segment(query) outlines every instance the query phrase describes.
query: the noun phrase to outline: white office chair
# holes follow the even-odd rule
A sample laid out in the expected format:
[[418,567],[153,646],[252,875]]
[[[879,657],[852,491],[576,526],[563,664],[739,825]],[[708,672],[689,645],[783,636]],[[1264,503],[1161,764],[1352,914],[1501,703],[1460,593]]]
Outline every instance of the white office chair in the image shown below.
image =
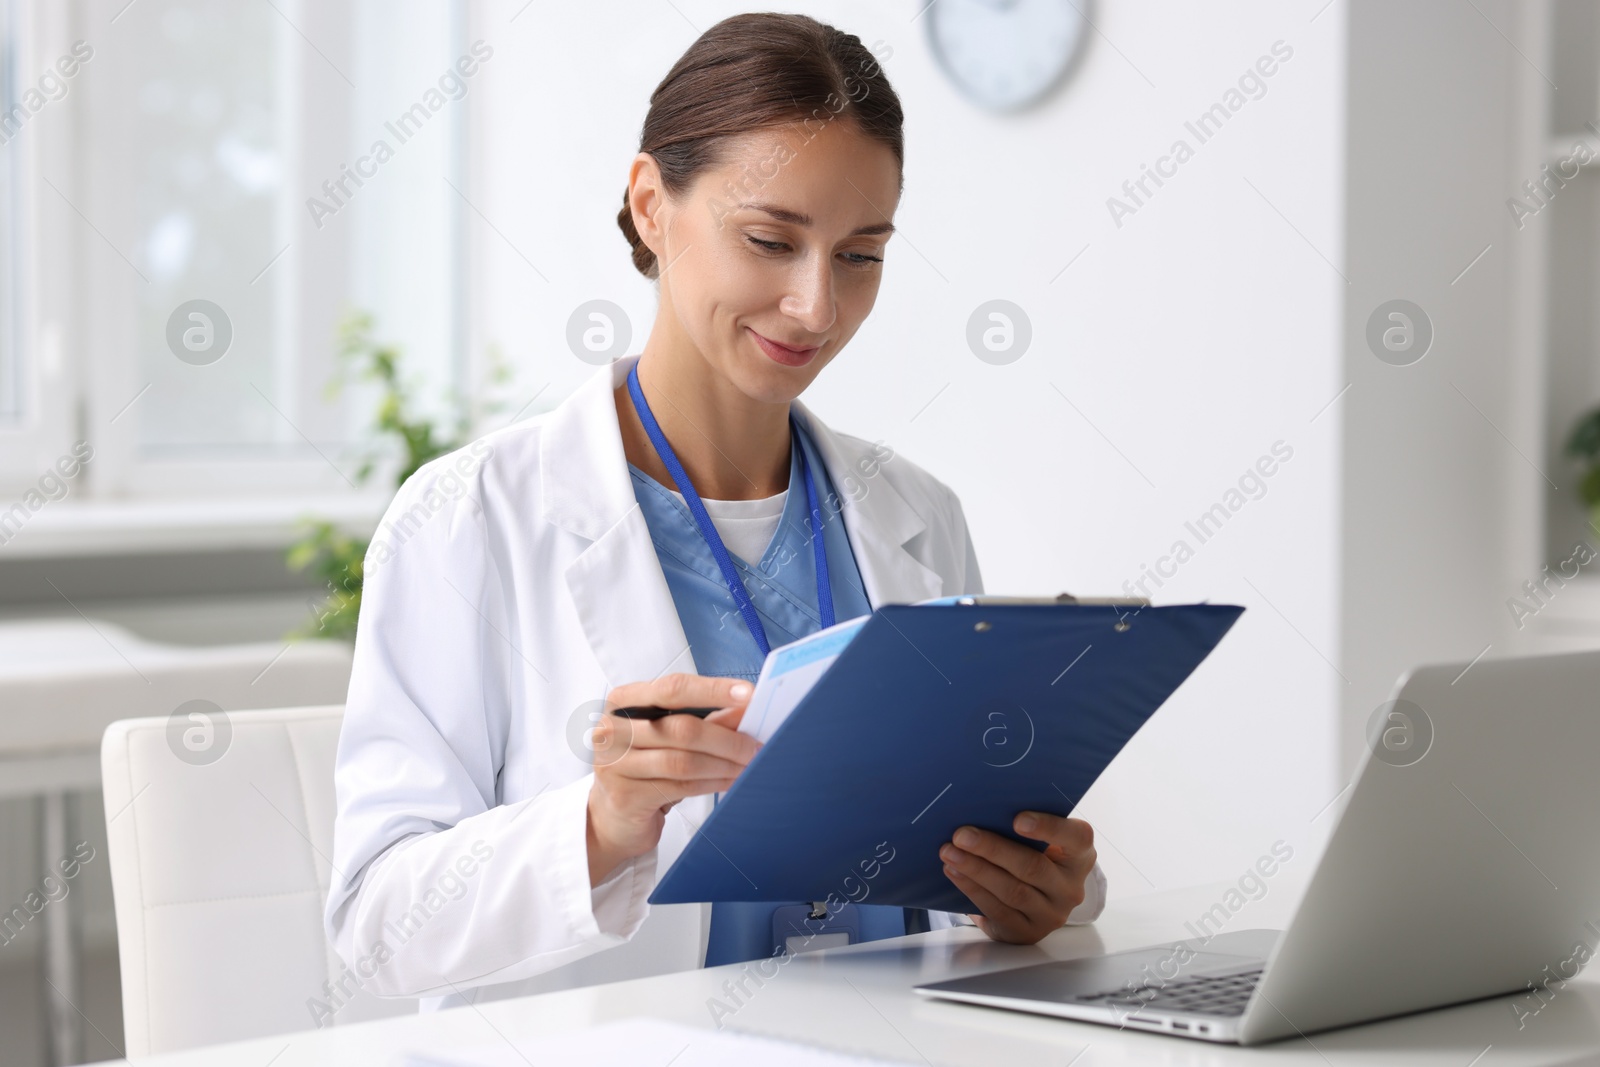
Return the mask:
[[119,941],[127,1057],[413,1012],[415,1001],[377,1000],[346,976],[343,990],[331,997],[325,986],[346,972],[323,933],[322,912],[330,881],[334,811],[333,767],[342,708],[336,706],[228,713],[224,721],[148,718],[117,721],[105,731],[101,754],[112,879]]

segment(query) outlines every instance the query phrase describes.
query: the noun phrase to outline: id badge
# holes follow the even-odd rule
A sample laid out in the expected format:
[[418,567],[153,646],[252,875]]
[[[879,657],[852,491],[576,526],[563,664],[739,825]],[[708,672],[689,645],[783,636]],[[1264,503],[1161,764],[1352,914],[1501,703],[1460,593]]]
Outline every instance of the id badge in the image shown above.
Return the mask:
[[791,955],[817,949],[838,947],[860,942],[862,938],[861,919],[857,905],[846,902],[834,912],[826,912],[819,918],[811,918],[815,908],[811,904],[783,905],[772,912],[772,955],[786,954]]

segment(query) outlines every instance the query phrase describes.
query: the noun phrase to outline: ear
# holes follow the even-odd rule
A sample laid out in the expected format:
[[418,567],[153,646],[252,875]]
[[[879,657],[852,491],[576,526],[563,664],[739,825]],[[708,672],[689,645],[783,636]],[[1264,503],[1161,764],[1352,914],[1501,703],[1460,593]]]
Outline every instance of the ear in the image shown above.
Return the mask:
[[638,153],[630,165],[628,190],[630,207],[635,228],[641,239],[655,254],[658,263],[665,263],[665,230],[667,219],[667,198],[657,161],[647,153]]

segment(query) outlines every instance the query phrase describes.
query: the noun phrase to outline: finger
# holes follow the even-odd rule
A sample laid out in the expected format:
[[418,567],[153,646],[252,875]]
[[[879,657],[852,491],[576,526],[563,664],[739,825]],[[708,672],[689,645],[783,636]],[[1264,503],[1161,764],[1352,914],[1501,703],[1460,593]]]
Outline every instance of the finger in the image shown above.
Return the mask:
[[743,765],[750,761],[761,746],[755,738],[720,723],[707,722],[691,715],[671,715],[655,721],[634,721],[632,728],[632,747],[637,749],[668,748],[700,752]]
[[1066,885],[1056,883],[1055,879],[1064,877],[1057,868],[1054,872],[1054,877],[1044,884],[1029,882],[1006,869],[975,853],[947,844],[939,853],[947,865],[983,887],[1008,907],[1025,915],[1046,914],[1060,908],[1054,899],[1065,894]]
[[1020,835],[1050,843],[1045,855],[1064,869],[1074,878],[1087,875],[1097,861],[1097,852],[1093,844],[1095,835],[1092,826],[1086,821],[1031,811],[1020,812],[1014,821],[1014,830]]
[[718,782],[736,777],[743,769],[743,764],[689,750],[672,748],[637,749],[625,760],[617,762],[616,769],[622,777],[640,780],[663,780],[683,782]]
[[680,673],[665,674],[653,680],[629,683],[616,687],[607,696],[608,707],[640,706],[655,706],[667,708],[744,706],[754,690],[750,683],[741,679]]
[[735,707],[725,707],[707,716],[703,722],[719,725],[731,730],[738,730],[747,709],[744,705]]
[[646,803],[654,805],[665,814],[682,800],[705,792],[704,783],[646,779],[634,781],[640,790],[640,794],[647,797]]
[[672,747],[704,752],[741,763],[747,763],[762,746],[752,735],[744,734],[720,721],[712,722],[684,714],[667,716],[660,719],[644,723],[642,729],[636,726],[634,732],[634,744],[639,747]]
[[1012,827],[1019,835],[1061,846],[1068,853],[1083,851],[1092,848],[1094,843],[1094,830],[1087,821],[1034,811],[1025,811],[1018,814]]
[[1062,867],[1040,850],[995,833],[971,827],[961,827],[953,836],[952,841],[956,848],[981,858],[1027,884],[1038,887],[1051,895],[1063,887],[1067,876]]
[[719,780],[680,781],[665,779],[642,779],[633,781],[641,790],[647,790],[652,801],[665,811],[682,800],[692,797],[724,792],[733,784],[734,778]]
[[990,921],[1012,926],[1025,926],[1029,922],[1026,915],[1002,901],[990,889],[946,863],[944,870],[946,877],[971,900]]

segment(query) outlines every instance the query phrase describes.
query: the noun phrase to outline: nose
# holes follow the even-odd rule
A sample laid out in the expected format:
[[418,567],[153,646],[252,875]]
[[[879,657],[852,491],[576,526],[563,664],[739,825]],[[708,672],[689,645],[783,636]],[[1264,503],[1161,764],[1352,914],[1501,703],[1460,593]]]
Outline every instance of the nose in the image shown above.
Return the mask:
[[832,327],[837,316],[835,287],[831,257],[820,254],[806,257],[797,265],[787,293],[780,302],[780,311],[801,323],[808,332],[820,335]]

